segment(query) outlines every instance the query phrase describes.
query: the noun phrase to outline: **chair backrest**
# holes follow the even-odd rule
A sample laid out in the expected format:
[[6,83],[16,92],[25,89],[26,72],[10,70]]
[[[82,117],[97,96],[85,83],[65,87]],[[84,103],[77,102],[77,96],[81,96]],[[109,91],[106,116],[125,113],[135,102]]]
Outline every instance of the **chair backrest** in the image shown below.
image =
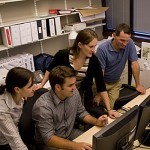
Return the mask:
[[122,90],[121,88],[119,96],[115,103],[114,109],[117,109],[115,110],[119,109],[124,105],[139,95],[141,94],[136,90],[136,88],[130,85],[124,84],[122,86]]
[[43,89],[40,89],[36,91],[35,92],[34,96],[27,99],[29,100],[25,101],[23,108],[23,111],[18,124],[19,132],[21,136],[22,139],[29,149],[30,146],[35,144],[34,138],[34,134],[35,124],[33,120],[32,119],[32,109],[34,104],[39,97],[43,94],[49,90],[47,89],[41,88]]

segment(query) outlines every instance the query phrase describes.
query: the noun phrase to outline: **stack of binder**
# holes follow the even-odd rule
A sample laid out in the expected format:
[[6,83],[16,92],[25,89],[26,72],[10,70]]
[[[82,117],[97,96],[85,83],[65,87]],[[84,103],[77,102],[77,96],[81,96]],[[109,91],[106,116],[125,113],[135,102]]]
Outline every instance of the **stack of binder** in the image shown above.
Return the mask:
[[53,18],[43,19],[39,20],[25,23],[17,24],[9,26],[3,27],[1,28],[2,38],[3,44],[7,47],[13,47],[26,44],[33,42],[38,41],[42,39],[47,39],[45,38],[51,37],[62,34],[62,30],[60,18],[61,17],[57,16]]

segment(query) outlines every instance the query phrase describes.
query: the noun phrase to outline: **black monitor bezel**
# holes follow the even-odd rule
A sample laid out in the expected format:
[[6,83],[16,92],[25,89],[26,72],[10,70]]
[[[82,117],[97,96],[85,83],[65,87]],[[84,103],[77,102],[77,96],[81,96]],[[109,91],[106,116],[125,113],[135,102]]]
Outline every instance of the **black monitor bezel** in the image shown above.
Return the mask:
[[[139,116],[138,121],[136,134],[135,136],[135,140],[139,139],[139,141],[142,136],[144,132],[146,127],[148,124],[150,120],[150,94],[139,106]],[[149,120],[148,118],[149,116]]]
[[[135,127],[134,125],[133,130],[134,128],[132,135],[128,134],[132,131],[129,132],[127,129],[126,133],[123,133],[122,138],[128,137],[132,141],[128,141],[130,142],[129,144],[133,146],[134,138],[136,130],[137,120],[138,122],[139,107],[136,105],[127,112],[105,127],[95,134],[93,136],[93,150],[97,150],[96,147],[97,143],[100,138],[102,139],[103,138],[109,137],[116,133],[114,130],[114,129],[118,131],[119,130],[121,130],[121,128],[125,128],[129,126],[130,122],[134,121]],[[127,124],[123,124],[124,120],[128,121],[127,122]],[[119,147],[119,143],[117,144],[116,142],[116,147]],[[108,140],[108,144],[110,143]],[[132,138],[129,137],[132,136]],[[115,129],[114,127],[115,125]],[[116,148],[114,149],[116,150]]]

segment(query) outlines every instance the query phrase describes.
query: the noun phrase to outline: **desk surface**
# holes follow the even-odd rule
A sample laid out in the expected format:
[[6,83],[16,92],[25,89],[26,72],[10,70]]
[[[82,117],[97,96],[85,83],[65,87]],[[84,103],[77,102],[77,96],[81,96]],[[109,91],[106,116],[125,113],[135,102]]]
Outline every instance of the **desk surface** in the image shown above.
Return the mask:
[[[84,142],[88,143],[92,145],[92,139],[93,135],[102,129],[104,127],[100,127],[94,126],[87,131],[75,139],[74,140],[74,141],[79,142]],[[140,105],[143,101],[144,100],[150,95],[150,88],[146,90],[146,94],[142,95],[140,95],[135,98],[131,101],[125,105],[123,106],[128,109],[131,108],[136,105]],[[114,119],[108,118],[108,124],[112,122],[113,120],[114,122]],[[144,148],[139,148],[136,150],[141,150]]]

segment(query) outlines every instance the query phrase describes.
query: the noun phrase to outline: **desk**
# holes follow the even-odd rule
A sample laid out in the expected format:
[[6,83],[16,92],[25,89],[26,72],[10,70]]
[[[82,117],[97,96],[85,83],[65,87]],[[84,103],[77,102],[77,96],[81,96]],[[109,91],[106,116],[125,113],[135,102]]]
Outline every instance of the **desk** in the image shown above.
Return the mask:
[[[94,126],[87,131],[75,139],[73,140],[76,142],[84,142],[88,143],[92,145],[92,141],[93,135],[102,129],[104,127],[100,127]],[[144,100],[150,95],[150,88],[146,90],[146,94],[142,95],[140,95],[135,98],[131,101],[125,105],[123,106],[126,108],[131,108],[136,105],[140,105],[143,101]],[[113,120],[114,122],[114,119],[108,118],[108,124],[112,122]],[[142,148],[138,148],[138,150],[142,150]]]

